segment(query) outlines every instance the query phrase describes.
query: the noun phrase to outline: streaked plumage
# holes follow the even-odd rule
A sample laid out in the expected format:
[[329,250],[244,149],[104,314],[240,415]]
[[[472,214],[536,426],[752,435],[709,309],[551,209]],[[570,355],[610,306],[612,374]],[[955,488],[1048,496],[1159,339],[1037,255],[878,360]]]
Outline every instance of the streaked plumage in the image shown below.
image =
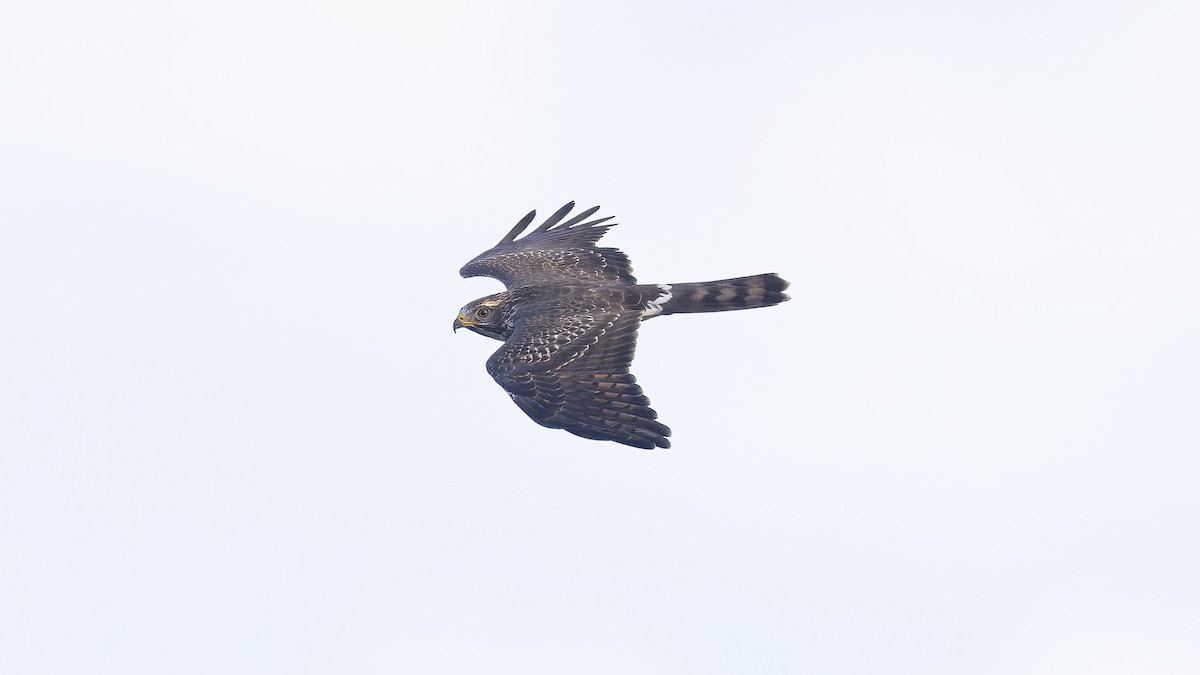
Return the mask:
[[629,370],[634,354],[638,327],[643,320],[665,314],[721,311],[770,306],[785,301],[788,283],[773,273],[711,282],[662,285],[636,283],[628,257],[617,249],[596,246],[611,225],[611,217],[587,220],[600,209],[595,206],[565,220],[575,204],[571,201],[526,236],[516,239],[536,218],[531,210],[497,245],[468,262],[460,271],[462,277],[487,276],[501,280],[508,290],[475,301],[463,307],[453,324],[505,342],[487,361],[487,371],[507,391],[519,407],[537,423],[590,439],[609,440],[641,448],[670,447],[670,429],[656,420],[657,415]]

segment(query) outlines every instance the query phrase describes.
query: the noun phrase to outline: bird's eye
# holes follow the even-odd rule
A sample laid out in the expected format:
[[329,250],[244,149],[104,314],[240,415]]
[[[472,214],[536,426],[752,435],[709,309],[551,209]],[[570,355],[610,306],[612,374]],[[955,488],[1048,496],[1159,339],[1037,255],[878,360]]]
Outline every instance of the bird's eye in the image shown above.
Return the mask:
[[486,318],[491,311],[486,307],[479,307],[476,311],[476,315],[481,318]]

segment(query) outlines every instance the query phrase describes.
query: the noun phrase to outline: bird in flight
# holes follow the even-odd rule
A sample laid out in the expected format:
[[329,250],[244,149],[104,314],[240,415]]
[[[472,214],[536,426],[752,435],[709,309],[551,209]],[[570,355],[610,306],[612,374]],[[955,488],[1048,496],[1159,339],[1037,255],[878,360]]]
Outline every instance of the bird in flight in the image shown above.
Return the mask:
[[641,448],[670,447],[670,429],[661,423],[630,370],[640,322],[661,315],[735,310],[772,306],[790,299],[783,291],[790,284],[774,273],[699,283],[638,284],[627,256],[616,248],[598,247],[596,242],[612,227],[611,216],[588,221],[600,208],[592,207],[564,220],[575,206],[570,201],[525,237],[516,239],[534,221],[536,210],[525,215],[498,244],[473,259],[460,270],[462,277],[487,276],[502,281],[508,290],[475,300],[461,309],[453,325],[505,342],[487,361],[486,370],[528,416],[542,426],[564,430],[585,438],[610,441]]

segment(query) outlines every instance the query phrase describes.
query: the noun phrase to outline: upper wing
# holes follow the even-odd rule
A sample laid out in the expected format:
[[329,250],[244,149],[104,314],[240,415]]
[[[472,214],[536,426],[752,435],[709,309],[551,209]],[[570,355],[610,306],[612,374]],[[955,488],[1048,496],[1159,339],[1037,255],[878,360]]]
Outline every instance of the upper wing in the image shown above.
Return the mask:
[[614,223],[606,223],[612,216],[583,222],[600,208],[592,207],[561,223],[574,206],[574,202],[569,202],[527,236],[515,239],[534,219],[537,211],[531,211],[495,246],[467,263],[459,272],[463,277],[488,276],[500,280],[509,288],[534,283],[543,283],[561,280],[597,279],[635,283],[629,258],[618,249],[597,247],[596,243]]
[[522,409],[537,423],[587,438],[613,441],[641,448],[669,447],[670,428],[656,421],[657,416],[629,368],[634,354],[641,313],[640,298],[628,298],[629,293],[616,289],[589,293],[586,298],[538,304],[522,309],[511,338],[487,361],[487,370]]

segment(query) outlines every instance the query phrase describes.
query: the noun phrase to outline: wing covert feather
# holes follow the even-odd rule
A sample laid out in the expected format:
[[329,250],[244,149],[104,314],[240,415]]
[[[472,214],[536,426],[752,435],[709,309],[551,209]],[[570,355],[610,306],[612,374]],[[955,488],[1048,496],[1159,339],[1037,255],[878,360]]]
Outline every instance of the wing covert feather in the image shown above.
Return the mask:
[[586,438],[609,440],[641,448],[669,447],[670,428],[656,421],[657,414],[629,369],[634,353],[642,309],[635,302],[626,307],[627,294],[617,289],[606,293],[590,293],[584,298],[567,302],[539,303],[523,309],[509,340],[488,360],[487,370],[526,414],[541,425],[561,429]]
[[486,276],[498,279],[509,288],[535,283],[551,283],[563,281],[594,280],[636,284],[629,258],[617,248],[596,246],[599,240],[614,223],[609,223],[610,217],[581,222],[596,212],[599,207],[590,208],[567,220],[562,220],[574,206],[574,202],[569,202],[533,231],[520,239],[515,238],[533,222],[534,211],[523,218],[497,245],[468,262],[459,272],[463,277]]

